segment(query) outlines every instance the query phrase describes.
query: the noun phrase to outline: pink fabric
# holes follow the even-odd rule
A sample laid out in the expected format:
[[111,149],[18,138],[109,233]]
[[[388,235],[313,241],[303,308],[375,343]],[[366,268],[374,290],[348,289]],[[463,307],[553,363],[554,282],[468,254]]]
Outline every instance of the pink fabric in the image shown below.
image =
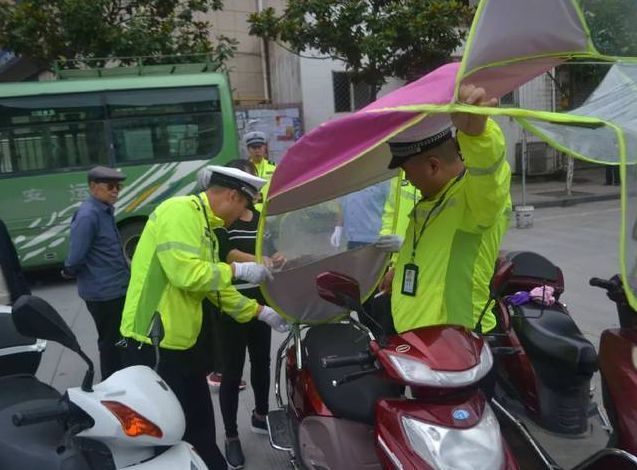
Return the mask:
[[279,164],[271,182],[268,198],[273,198],[289,189],[304,183],[333,170],[382,141],[393,132],[420,113],[390,111],[380,112],[370,112],[387,107],[420,104],[447,104],[452,101],[455,81],[459,63],[450,63],[439,68],[416,81],[382,97],[365,108],[353,114],[327,122],[305,135],[287,151]]
[[531,300],[537,303],[547,306],[553,305],[555,303],[554,290],[553,286],[543,285],[545,286],[533,288],[530,292],[530,296]]
[[531,59],[500,66],[486,68],[478,71],[464,78],[463,83],[469,83],[484,88],[488,96],[500,97],[524,84],[533,78],[540,75],[564,62],[563,58],[546,58]]

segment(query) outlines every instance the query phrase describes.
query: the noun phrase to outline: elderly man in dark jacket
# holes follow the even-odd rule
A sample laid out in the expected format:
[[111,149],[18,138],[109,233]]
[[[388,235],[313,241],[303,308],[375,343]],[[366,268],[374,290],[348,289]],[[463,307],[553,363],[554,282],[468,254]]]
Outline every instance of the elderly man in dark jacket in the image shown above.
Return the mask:
[[119,327],[130,275],[130,271],[122,249],[121,241],[114,217],[114,205],[118,198],[121,187],[121,181],[126,178],[120,171],[105,167],[95,167],[88,172],[89,188],[91,195],[78,209],[71,222],[70,245],[62,274],[66,278],[77,277],[78,293],[85,302],[95,322],[98,333],[98,343],[102,381],[122,367],[120,350],[114,345],[120,338]]

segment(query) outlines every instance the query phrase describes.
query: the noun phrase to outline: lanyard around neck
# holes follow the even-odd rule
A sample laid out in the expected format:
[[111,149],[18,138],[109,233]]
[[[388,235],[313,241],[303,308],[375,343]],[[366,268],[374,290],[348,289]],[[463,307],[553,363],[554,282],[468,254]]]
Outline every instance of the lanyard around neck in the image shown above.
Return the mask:
[[417,218],[417,212],[415,207],[414,210],[414,219],[413,230],[414,236],[413,238],[411,260],[414,263],[417,247],[425,231],[432,216],[445,200],[447,195],[452,188],[461,180],[464,175],[464,171],[463,170],[447,188],[437,200],[432,208],[428,213],[418,235],[416,234]]

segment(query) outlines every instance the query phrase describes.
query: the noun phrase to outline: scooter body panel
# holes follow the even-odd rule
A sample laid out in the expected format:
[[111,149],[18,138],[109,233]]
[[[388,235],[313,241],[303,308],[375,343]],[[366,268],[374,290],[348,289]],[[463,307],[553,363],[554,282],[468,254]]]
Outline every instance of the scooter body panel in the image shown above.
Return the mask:
[[309,416],[318,416],[333,417],[333,413],[327,407],[320,396],[314,382],[308,369],[304,367],[300,369],[297,367],[295,346],[291,346],[286,353],[286,367],[287,389],[288,401],[298,420],[302,419]]
[[[185,419],[179,402],[174,394],[161,378],[151,369],[145,366],[133,366],[118,371],[102,382],[94,386],[93,392],[86,392],[78,388],[68,389],[69,400],[94,419],[94,426],[81,432],[77,436],[99,440],[108,446],[118,467],[124,467],[150,458],[154,453],[153,446],[169,446],[180,442],[185,430]],[[118,402],[132,409],[157,426],[163,432],[161,437],[146,435],[130,436],[126,434],[118,418],[102,404],[106,401]]]
[[179,469],[190,470],[205,470],[208,468],[191,445],[185,442],[181,441],[153,459],[134,466],[134,470],[175,470]]
[[498,302],[498,306],[495,310],[498,317],[498,322],[507,333],[505,337],[499,338],[498,342],[498,346],[513,348],[522,352],[517,354],[504,356],[500,357],[496,356],[494,366],[499,377],[503,380],[507,387],[514,388],[522,403],[530,414],[535,415],[539,413],[540,408],[539,406],[535,372],[527,354],[525,354],[522,346],[517,335],[510,324],[510,319],[506,305],[502,302]]
[[475,367],[480,359],[480,353],[483,346],[483,340],[478,336],[469,332],[466,328],[448,325],[440,325],[421,328],[388,337],[384,350],[403,355],[407,358],[422,362],[433,370],[450,372],[463,371]]
[[298,428],[298,437],[300,456],[306,468],[319,468],[329,470],[382,470],[382,467],[376,455],[375,446],[375,434],[374,427],[366,424],[327,416],[308,416],[301,421]]
[[622,328],[605,330],[601,335],[599,357],[601,374],[609,396],[605,396],[605,408],[610,411],[609,415],[617,436],[617,447],[637,455],[637,364],[634,363],[637,346],[637,330]]

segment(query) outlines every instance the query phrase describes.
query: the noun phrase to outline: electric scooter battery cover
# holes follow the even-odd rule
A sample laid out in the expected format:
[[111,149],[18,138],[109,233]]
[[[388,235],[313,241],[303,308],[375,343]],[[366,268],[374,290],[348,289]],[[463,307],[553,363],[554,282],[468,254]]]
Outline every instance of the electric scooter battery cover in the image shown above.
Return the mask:
[[40,363],[42,353],[46,346],[46,341],[41,340],[24,336],[17,332],[12,320],[10,306],[0,305],[0,376],[5,376],[15,374],[35,374]]
[[[280,222],[265,222],[270,215],[282,217],[291,212],[320,206],[347,194],[387,179],[395,174],[386,168],[390,159],[388,140],[418,123],[425,131],[437,129],[455,112],[471,112],[490,115],[494,117],[505,116],[560,151],[579,159],[607,164],[622,164],[623,188],[622,272],[631,304],[637,308],[637,237],[637,191],[629,190],[637,181],[637,173],[632,160],[637,153],[637,130],[634,71],[637,66],[637,44],[633,26],[637,19],[637,3],[623,0],[483,0],[479,3],[465,46],[462,62],[446,64],[415,81],[382,97],[357,112],[325,123],[307,134],[288,150],[275,171],[264,207],[264,216],[260,238]],[[457,104],[458,91],[463,83],[485,88],[489,97],[501,97],[532,80],[545,80],[542,75],[560,65],[568,64],[574,58],[605,62],[616,67],[584,106],[568,113],[530,109],[518,106],[491,108]],[[275,282],[267,282],[264,289],[278,311],[291,319],[325,320],[331,316],[317,312],[328,308],[315,297],[312,277],[320,270],[346,268],[345,273],[363,281],[359,274],[363,270],[370,279],[376,277],[376,268],[383,264],[363,260],[363,249],[339,252],[299,266],[295,272],[275,274]],[[284,292],[295,291],[296,301],[285,303]],[[312,306],[302,305],[301,298],[309,296]]]

